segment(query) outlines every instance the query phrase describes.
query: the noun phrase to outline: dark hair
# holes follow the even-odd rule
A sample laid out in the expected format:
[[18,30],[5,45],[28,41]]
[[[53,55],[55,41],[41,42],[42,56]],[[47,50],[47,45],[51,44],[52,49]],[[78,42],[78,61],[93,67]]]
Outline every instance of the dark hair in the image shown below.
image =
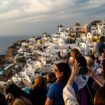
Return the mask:
[[103,87],[102,87],[96,92],[95,97],[94,105],[105,105],[105,86]]
[[79,75],[83,75],[87,73],[88,71],[87,65],[87,61],[86,61],[85,57],[81,56],[77,56],[76,59],[77,63],[79,63],[80,70],[79,71]]
[[50,72],[45,76],[48,77],[47,81],[48,83],[52,83],[55,82],[56,78],[54,73],[52,72]]
[[87,66],[82,66],[79,71],[79,75],[85,75],[88,71],[88,70]]
[[22,90],[21,89],[21,88],[14,84],[11,84],[7,86],[6,90],[6,94],[11,93],[15,98],[19,98],[19,97],[23,96],[27,98],[29,98],[28,94]]
[[94,62],[95,60],[95,58],[94,54],[92,54],[88,56],[91,57]]
[[71,69],[68,63],[61,62],[61,63],[56,64],[57,68],[58,66],[59,72],[63,72],[64,74],[62,80],[66,82],[68,81],[69,77],[71,74]]
[[87,66],[87,62],[85,58],[86,57],[81,56],[77,56],[76,59],[77,63],[79,63],[79,66]]
[[7,100],[6,100],[4,95],[0,93],[0,105],[8,105],[7,102]]
[[71,49],[70,53],[73,52],[76,54],[76,58],[78,56],[81,56],[82,55],[80,51],[78,49],[74,48],[72,49]]
[[105,37],[103,36],[102,36],[98,39],[102,42],[104,42],[105,41]]

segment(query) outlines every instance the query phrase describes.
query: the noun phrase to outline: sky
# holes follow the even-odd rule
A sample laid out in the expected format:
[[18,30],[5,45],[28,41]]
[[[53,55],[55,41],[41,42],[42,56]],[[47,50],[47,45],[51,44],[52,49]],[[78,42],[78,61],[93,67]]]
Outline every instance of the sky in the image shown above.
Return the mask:
[[79,22],[81,24],[85,24],[92,21],[93,20],[98,19],[105,20],[105,0],[0,0],[0,36],[5,36],[10,35],[14,36],[23,35],[40,35],[44,33],[45,32],[52,34],[57,32],[57,26],[61,24],[66,28],[69,27],[73,26],[76,22]]

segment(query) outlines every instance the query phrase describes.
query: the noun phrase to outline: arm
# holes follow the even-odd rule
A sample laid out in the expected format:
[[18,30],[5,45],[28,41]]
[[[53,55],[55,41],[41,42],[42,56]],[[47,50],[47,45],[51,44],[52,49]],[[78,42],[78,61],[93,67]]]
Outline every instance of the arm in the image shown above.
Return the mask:
[[45,105],[53,105],[53,104],[54,97],[53,99],[54,95],[55,88],[54,90],[54,85],[53,84],[51,85],[50,86],[48,90],[47,97],[45,103]]
[[80,64],[75,64],[73,68],[72,67],[72,72],[70,77],[66,85],[63,90],[63,97],[65,104],[66,105],[79,105],[79,103],[77,101],[75,93],[73,88],[72,87],[72,86],[74,82],[75,77],[78,73],[79,72],[79,68],[78,65]]
[[47,98],[45,104],[46,105],[52,105],[53,104],[53,100],[48,97]]
[[24,105],[26,104],[22,101],[24,100],[18,99],[16,99],[13,104],[14,105]]
[[79,72],[79,62],[78,64],[74,64],[73,69],[72,67],[72,72],[67,83],[68,85],[72,85],[74,82],[75,77]]
[[103,80],[98,76],[97,76],[93,70],[89,69],[88,70],[88,75],[94,79],[101,87],[103,87],[105,83],[104,80]]
[[100,77],[95,75],[96,76],[92,77],[101,87],[103,87],[105,83],[104,80],[100,79]]
[[67,84],[63,90],[63,97],[65,104],[66,105],[79,105],[77,101],[76,96],[74,90],[71,85],[69,85]]

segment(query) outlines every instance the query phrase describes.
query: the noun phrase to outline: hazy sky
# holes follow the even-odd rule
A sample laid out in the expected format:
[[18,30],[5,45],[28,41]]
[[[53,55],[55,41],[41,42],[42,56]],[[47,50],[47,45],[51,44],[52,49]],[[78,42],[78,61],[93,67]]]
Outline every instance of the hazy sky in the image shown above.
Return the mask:
[[0,36],[7,35],[26,35],[41,34],[45,32],[51,33],[55,33],[57,30],[57,25],[62,24],[66,27],[68,27],[72,26],[75,22],[79,22],[82,24],[90,21],[94,19],[105,19],[105,0],[0,0]]

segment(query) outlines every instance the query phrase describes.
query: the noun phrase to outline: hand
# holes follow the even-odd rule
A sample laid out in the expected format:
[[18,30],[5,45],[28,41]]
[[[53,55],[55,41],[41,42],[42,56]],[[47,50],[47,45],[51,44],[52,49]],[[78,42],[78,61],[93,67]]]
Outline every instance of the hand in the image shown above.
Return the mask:
[[105,85],[103,84],[105,84],[103,79],[96,75],[94,71],[92,69],[88,69],[88,73],[87,74],[95,80],[101,87]]
[[75,76],[79,73],[79,63],[78,63],[74,64],[74,66],[72,68],[72,72],[68,81],[68,84],[71,85],[74,83]]
[[75,63],[73,67],[72,68],[72,74],[73,74],[77,75],[79,72],[80,66],[79,68],[79,63]]

